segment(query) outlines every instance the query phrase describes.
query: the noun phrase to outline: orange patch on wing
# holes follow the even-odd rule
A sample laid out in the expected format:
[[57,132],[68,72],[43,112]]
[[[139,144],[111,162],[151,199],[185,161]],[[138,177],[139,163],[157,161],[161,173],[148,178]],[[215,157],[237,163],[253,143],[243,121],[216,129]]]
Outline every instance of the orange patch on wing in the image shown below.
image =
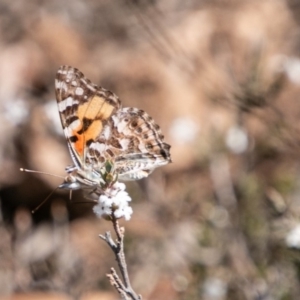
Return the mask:
[[[77,113],[78,117],[81,122],[81,126],[75,130],[73,130],[72,135],[77,137],[76,142],[72,143],[77,153],[83,158],[84,150],[86,146],[86,142],[90,140],[95,140],[97,136],[99,136],[102,131],[103,127],[102,120],[107,120],[111,116],[113,112],[115,107],[106,101],[105,98],[95,95],[87,102],[79,106]],[[82,122],[84,118],[91,119],[89,120],[94,120],[87,129],[81,134],[77,134],[82,128]]]
[[98,118],[104,120],[108,119],[112,114],[115,107],[113,106],[105,100],[105,98],[95,95],[94,97],[84,104],[79,106],[78,111],[78,116],[81,121],[84,117],[89,119],[93,119]]
[[103,128],[102,121],[100,120],[95,120],[84,133],[84,137],[85,141],[91,140],[91,139],[95,140],[97,136],[101,133]]
[[97,136],[99,136],[102,131],[103,127],[102,122],[101,120],[95,120],[88,128],[83,134],[78,134],[77,130],[73,131],[72,135],[77,137],[77,139],[75,143],[73,143],[74,147],[75,148],[77,153],[82,157],[84,153],[84,149],[86,146],[86,142],[90,140],[95,140]]
[[73,132],[73,136],[76,136],[77,138],[76,142],[72,143],[76,151],[81,157],[83,156],[84,144],[84,138],[82,134],[78,134],[77,132]]

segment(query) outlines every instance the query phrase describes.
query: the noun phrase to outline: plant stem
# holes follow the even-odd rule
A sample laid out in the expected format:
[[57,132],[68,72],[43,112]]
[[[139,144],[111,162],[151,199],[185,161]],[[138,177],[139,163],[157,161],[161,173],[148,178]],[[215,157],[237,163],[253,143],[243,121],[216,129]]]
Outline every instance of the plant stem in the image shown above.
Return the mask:
[[106,232],[104,236],[100,234],[100,236],[110,247],[113,251],[115,255],[124,283],[123,283],[114,269],[114,268],[111,269],[111,273],[106,275],[109,277],[111,283],[117,290],[123,299],[142,300],[141,296],[136,294],[131,285],[128,273],[125,255],[124,250],[124,235],[125,231],[124,227],[120,227],[117,219],[113,215],[112,217],[113,227],[116,233],[117,238],[115,242],[112,238],[110,232]]

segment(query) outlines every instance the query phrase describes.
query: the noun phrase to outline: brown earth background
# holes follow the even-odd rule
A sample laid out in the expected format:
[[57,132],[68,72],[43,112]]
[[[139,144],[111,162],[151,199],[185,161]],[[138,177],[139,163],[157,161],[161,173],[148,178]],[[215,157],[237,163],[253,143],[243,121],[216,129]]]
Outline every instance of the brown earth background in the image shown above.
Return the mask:
[[111,223],[94,217],[91,203],[75,203],[83,200],[81,191],[75,192],[70,202],[68,192],[56,191],[47,203],[33,215],[29,212],[45,199],[61,182],[60,178],[37,174],[19,172],[20,167],[66,176],[64,169],[71,161],[60,123],[54,93],[54,76],[60,65],[67,64],[78,68],[93,81],[118,94],[125,106],[138,107],[148,112],[162,128],[166,142],[170,143],[173,163],[157,170],[148,179],[127,184],[134,212],[129,222],[121,221],[126,231],[125,248],[132,285],[147,300],[195,300],[300,299],[300,15],[300,0],[234,1],[218,0],[107,1],[103,0],[45,1],[0,0],[0,190],[1,212],[0,235],[0,299],[20,300],[51,299],[109,300],[118,298],[105,275],[116,264],[113,254],[98,235],[112,229]]

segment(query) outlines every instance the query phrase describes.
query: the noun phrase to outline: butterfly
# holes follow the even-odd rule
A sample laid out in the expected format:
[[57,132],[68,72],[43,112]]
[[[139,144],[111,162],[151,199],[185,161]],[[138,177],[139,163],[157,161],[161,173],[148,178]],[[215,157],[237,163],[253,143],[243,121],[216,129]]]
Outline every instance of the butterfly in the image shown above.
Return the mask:
[[103,181],[103,171],[107,166],[107,161],[112,167],[119,180],[137,180],[146,177],[156,168],[171,163],[170,145],[164,142],[164,138],[159,127],[152,118],[144,111],[137,108],[127,107],[123,108],[120,100],[117,95],[93,83],[82,74],[78,69],[68,66],[61,66],[57,72],[55,80],[55,90],[59,113],[64,133],[74,165],[66,168],[68,175],[60,187],[72,190],[83,188],[91,188],[99,186]]

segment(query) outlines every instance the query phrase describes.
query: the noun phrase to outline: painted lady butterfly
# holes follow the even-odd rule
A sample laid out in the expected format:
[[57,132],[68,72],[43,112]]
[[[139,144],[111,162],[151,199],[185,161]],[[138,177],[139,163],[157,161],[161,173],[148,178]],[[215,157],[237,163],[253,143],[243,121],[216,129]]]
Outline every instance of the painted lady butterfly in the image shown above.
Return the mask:
[[156,168],[171,163],[170,145],[164,143],[160,128],[148,114],[142,110],[130,107],[122,108],[120,99],[113,93],[94,84],[77,69],[69,66],[63,66],[58,70],[55,81],[56,96],[62,125],[74,166],[66,168],[69,175],[60,187],[68,189],[91,188],[99,186],[101,182],[103,169],[107,161],[112,162],[114,170],[120,180],[136,180],[146,177]]

